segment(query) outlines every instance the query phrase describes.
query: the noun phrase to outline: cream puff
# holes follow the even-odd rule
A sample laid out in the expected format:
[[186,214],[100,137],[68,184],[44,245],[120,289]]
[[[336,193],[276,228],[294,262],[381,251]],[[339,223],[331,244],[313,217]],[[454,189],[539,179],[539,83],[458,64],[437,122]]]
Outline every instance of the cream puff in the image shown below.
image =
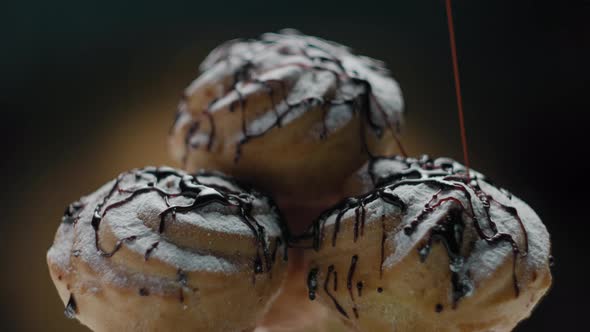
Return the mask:
[[194,175],[170,168],[147,167],[123,173],[93,193],[68,206],[47,257],[50,273],[62,300],[66,306],[65,313],[95,331],[251,331],[263,316],[286,278],[286,243],[285,232],[279,212],[270,199],[255,190],[241,186],[230,178],[216,173],[201,173]]
[[308,294],[310,299],[322,303],[336,313],[352,328],[364,331],[510,331],[518,322],[527,317],[551,285],[549,234],[536,213],[523,201],[491,183],[481,174],[472,170],[468,174],[463,166],[451,159],[409,158],[376,158],[364,169],[374,188],[363,195],[349,198],[326,212],[315,222],[306,239],[299,240],[314,249],[306,251]]
[[382,62],[355,54],[347,47],[318,38],[304,35],[292,30],[284,30],[279,33],[267,33],[256,39],[242,39],[226,42],[211,52],[201,65],[201,75],[186,88],[169,140],[173,156],[189,171],[204,169],[220,170],[272,193],[282,206],[282,202],[327,200],[336,201],[355,189],[346,187],[346,178],[367,161],[370,155],[382,155],[399,150],[395,139],[401,122],[403,100],[399,87]]

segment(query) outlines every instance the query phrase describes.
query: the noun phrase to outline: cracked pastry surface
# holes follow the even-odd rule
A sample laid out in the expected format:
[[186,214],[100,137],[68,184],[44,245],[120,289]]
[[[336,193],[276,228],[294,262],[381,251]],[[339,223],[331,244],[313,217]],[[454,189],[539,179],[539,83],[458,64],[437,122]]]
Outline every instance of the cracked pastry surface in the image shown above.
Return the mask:
[[528,205],[505,190],[492,185],[481,174],[471,170],[467,179],[464,166],[444,157],[433,160],[427,157],[419,159],[393,157],[374,159],[365,169],[365,176],[375,188],[363,195],[350,198],[322,215],[314,224],[306,241],[315,249],[306,252],[308,271],[307,278],[309,297],[331,308],[352,327],[364,331],[508,331],[527,316],[551,285],[549,236],[541,220]]
[[[285,30],[278,33],[267,33],[256,39],[242,39],[226,42],[214,50],[201,65],[202,74],[185,90],[169,140],[173,155],[189,172],[200,168],[217,169],[240,178],[274,194],[278,200],[294,197],[323,197],[343,190],[344,180],[367,160],[369,154],[382,155],[396,150],[395,134],[400,125],[403,106],[402,96],[398,85],[380,61],[353,54],[351,50],[341,45],[315,37],[303,35],[293,30]],[[315,191],[306,190],[309,185],[315,185]]]
[[[171,168],[148,167],[123,173],[93,193],[68,206],[52,246],[47,255],[51,276],[66,307],[66,316],[77,319],[95,331],[152,330],[168,330],[173,326],[175,331],[240,331],[253,329],[278,291],[286,273],[286,241],[281,219],[276,208],[269,198],[251,189],[242,187],[230,178],[216,173],[200,173],[194,176]],[[227,311],[232,312],[232,319],[227,319]]]

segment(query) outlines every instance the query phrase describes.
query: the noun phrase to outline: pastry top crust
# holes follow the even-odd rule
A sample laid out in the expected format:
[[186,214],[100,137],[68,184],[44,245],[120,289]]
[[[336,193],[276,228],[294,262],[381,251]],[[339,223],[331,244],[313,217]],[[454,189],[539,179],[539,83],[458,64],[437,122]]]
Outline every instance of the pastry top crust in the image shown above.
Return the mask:
[[[148,167],[123,173],[93,193],[68,206],[54,244],[48,254],[49,260],[67,269],[72,257],[82,260],[101,276],[105,282],[124,283],[136,277],[147,280],[150,276],[169,278],[176,282],[176,275],[202,274],[265,273],[270,271],[274,262],[282,256],[286,243],[281,219],[275,206],[269,198],[251,189],[243,187],[221,174],[201,173],[193,176],[181,171],[165,167]],[[117,269],[124,269],[127,273],[123,279]]]
[[448,268],[453,283],[449,287],[450,301],[455,307],[462,298],[476,295],[479,285],[485,284],[487,280],[496,277],[496,271],[511,262],[513,293],[516,297],[539,277],[547,275],[550,258],[550,241],[548,232],[536,213],[525,203],[505,190],[492,185],[481,173],[471,170],[467,179],[465,167],[448,158],[431,159],[426,156],[419,159],[396,157],[375,159],[361,172],[373,189],[364,195],[346,200],[333,209],[327,211],[317,220],[312,229],[313,245],[321,257],[329,257],[337,252],[355,252],[358,247],[357,241],[363,237],[364,229],[382,229],[373,225],[383,223],[384,236],[381,245],[382,255],[379,268],[381,272],[391,269],[416,250],[421,261],[427,261],[434,243],[443,243],[448,259]]
[[[212,51],[200,66],[202,73],[186,90],[172,131],[173,141],[182,142],[194,148],[218,150],[228,145],[235,146],[235,159],[239,161],[242,145],[264,135],[272,129],[286,126],[310,112],[321,112],[321,120],[305,130],[309,140],[321,140],[343,128],[360,113],[364,114],[371,129],[379,136],[388,128],[399,128],[403,106],[402,96],[398,85],[381,62],[367,57],[353,54],[349,48],[326,40],[301,34],[294,30],[284,30],[279,33],[267,33],[256,39],[238,39],[226,42]],[[226,110],[234,114],[234,121],[225,119],[222,125],[216,123]],[[175,154],[179,159],[186,158],[187,151],[173,146]],[[257,107],[247,107],[254,103]]]

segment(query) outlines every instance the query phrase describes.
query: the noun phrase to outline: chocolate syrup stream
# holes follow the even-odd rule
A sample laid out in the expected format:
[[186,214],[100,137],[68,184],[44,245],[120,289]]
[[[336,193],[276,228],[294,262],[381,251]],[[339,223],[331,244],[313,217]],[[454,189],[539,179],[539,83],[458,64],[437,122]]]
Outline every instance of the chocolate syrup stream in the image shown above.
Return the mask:
[[465,126],[464,121],[463,105],[461,91],[460,79],[457,54],[454,28],[452,11],[451,0],[446,0],[445,5],[449,35],[451,53],[453,68],[453,72],[455,84],[456,100],[457,98],[458,115],[461,133],[461,139],[463,151],[464,163],[465,165],[467,178],[470,178],[469,173],[469,168],[470,170]]

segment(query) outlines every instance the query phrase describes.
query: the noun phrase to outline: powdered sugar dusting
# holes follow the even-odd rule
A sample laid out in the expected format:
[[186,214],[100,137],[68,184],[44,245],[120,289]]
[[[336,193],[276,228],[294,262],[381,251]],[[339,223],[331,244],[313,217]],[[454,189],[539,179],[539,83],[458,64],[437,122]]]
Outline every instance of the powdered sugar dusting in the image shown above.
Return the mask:
[[[171,237],[165,233],[160,233],[159,225],[162,219],[162,212],[173,206],[190,206],[196,200],[189,195],[178,195],[188,174],[168,168],[145,168],[124,173],[115,181],[111,181],[89,196],[82,198],[84,206],[74,224],[62,224],[59,228],[55,243],[49,251],[48,256],[52,262],[63,267],[69,266],[72,253],[85,262],[105,280],[125,285],[130,279],[147,281],[151,277],[143,276],[141,271],[134,271],[119,265],[108,256],[115,255],[119,245],[134,253],[139,262],[149,259],[160,261],[182,271],[198,271],[218,273],[230,273],[247,268],[252,268],[250,264],[235,257],[236,249],[221,243],[217,244],[220,234],[236,236],[252,246],[251,251],[242,253],[243,260],[257,252],[253,244],[259,241],[253,237],[252,230],[239,214],[237,207],[214,202],[186,212],[180,211],[165,218],[167,223],[173,223],[189,231],[186,236],[194,231],[208,235],[208,243],[184,239],[181,246],[175,240],[175,235]],[[202,195],[214,195],[219,190],[234,193],[251,204],[251,215],[264,230],[264,244],[268,246],[282,236],[279,217],[267,198],[254,191],[248,191],[221,175],[204,173],[196,176],[196,181],[210,187],[201,190]],[[105,232],[109,232],[122,243],[109,245],[102,243],[100,236]],[[95,210],[103,216],[96,234],[93,221]],[[99,235],[98,248],[95,241]],[[163,197],[165,192],[170,198]]]
[[[427,260],[432,245],[443,240],[450,259],[449,268],[454,275],[452,298],[453,304],[462,297],[472,295],[479,283],[492,277],[501,266],[514,263],[513,276],[515,292],[518,296],[520,283],[525,285],[536,276],[536,271],[547,269],[550,253],[549,234],[540,219],[529,206],[506,191],[490,184],[481,173],[470,170],[471,179],[465,177],[465,168],[460,164],[448,158],[431,159],[425,156],[418,159],[397,157],[374,159],[361,173],[361,178],[370,178],[376,187],[363,196],[348,199],[349,203],[337,207],[319,220],[320,226],[315,228],[319,230],[326,226],[335,225],[331,229],[336,233],[338,229],[338,216],[349,222],[367,224],[384,222],[382,216],[400,216],[386,219],[397,224],[388,226],[384,246],[396,248],[383,258],[382,269],[392,269],[403,259],[417,251],[422,260]],[[325,241],[329,237],[321,236],[319,241]]]
[[[304,35],[294,30],[284,30],[279,33],[267,33],[256,39],[245,39],[229,41],[216,48],[201,64],[202,75],[193,82],[186,91],[187,102],[181,102],[180,113],[189,113],[194,122],[208,122],[205,116],[221,117],[220,110],[227,110],[227,105],[239,105],[248,108],[250,97],[262,93],[268,94],[273,106],[266,109],[247,109],[248,117],[236,111],[232,116],[243,118],[244,123],[241,128],[233,127],[218,130],[226,132],[238,129],[243,131],[242,135],[223,134],[223,144],[227,144],[227,138],[234,140],[232,144],[242,144],[250,137],[260,136],[274,128],[285,126],[309,112],[320,112],[326,116],[317,117],[326,123],[328,131],[318,136],[316,128],[307,128],[306,132],[310,132],[310,139],[325,139],[333,131],[354,120],[350,111],[368,113],[372,128],[380,135],[386,128],[399,128],[404,105],[401,90],[382,62],[352,53],[350,49],[339,44],[314,37]],[[207,139],[216,140],[210,134],[215,129],[204,127],[189,133],[182,129],[189,124],[184,121],[176,123],[175,134],[197,136],[198,148],[204,148],[204,132]],[[220,121],[218,125],[213,119],[212,126],[232,125],[232,121]],[[222,90],[213,93],[213,86]],[[190,136],[182,142],[193,140]]]

